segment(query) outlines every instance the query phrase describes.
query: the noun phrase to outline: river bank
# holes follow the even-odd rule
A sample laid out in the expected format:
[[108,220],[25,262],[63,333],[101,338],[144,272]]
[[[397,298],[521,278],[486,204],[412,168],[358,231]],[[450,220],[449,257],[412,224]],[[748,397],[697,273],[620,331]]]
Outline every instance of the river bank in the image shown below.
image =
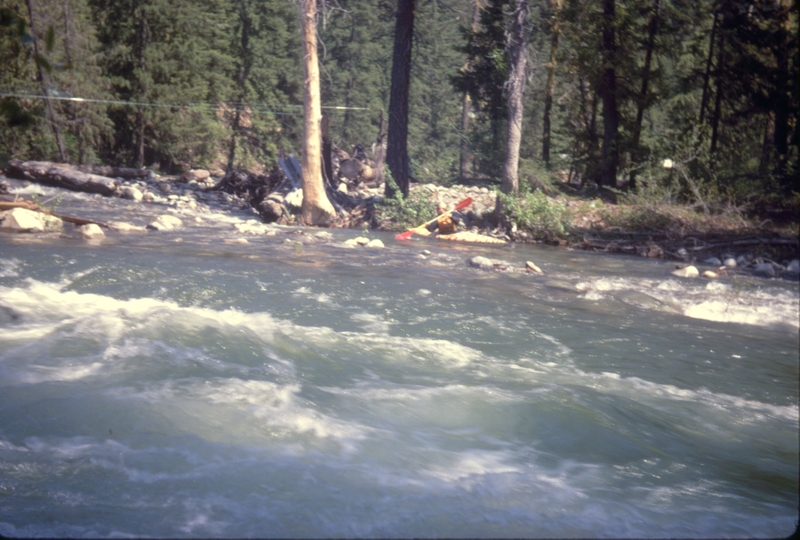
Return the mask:
[[[563,196],[548,199],[548,204],[560,209],[567,222],[568,233],[560,237],[537,233],[512,221],[503,229],[494,227],[483,217],[494,208],[496,194],[486,186],[412,184],[412,197],[440,202],[451,207],[468,197],[474,202],[464,212],[467,229],[513,243],[544,243],[568,249],[579,249],[675,261],[674,274],[687,278],[728,279],[743,275],[796,281],[800,276],[796,222],[776,224],[768,221],[755,226],[740,216],[733,220],[728,216],[699,219],[678,208],[668,210],[610,204],[597,197]],[[150,171],[132,178],[116,177],[109,189],[111,196],[131,201],[126,218],[106,221],[92,220],[93,204],[74,209],[73,223],[61,226],[52,215],[50,225],[41,220],[41,232],[56,226],[62,234],[89,239],[111,234],[123,234],[170,230],[184,226],[186,220],[203,220],[202,216],[236,213],[253,215],[246,226],[238,226],[239,242],[254,234],[280,234],[262,222],[269,220],[281,225],[295,225],[293,213],[301,204],[302,192],[278,178],[261,176],[253,180],[246,175],[212,176],[209,171],[197,170],[178,176],[160,176]],[[370,240],[368,230],[392,230],[393,225],[381,213],[384,200],[382,189],[366,185],[348,186],[340,183],[340,188],[329,193],[340,214],[336,226],[366,231],[355,245],[367,245]],[[67,190],[50,187],[47,197],[37,181],[0,177],[0,196],[5,203],[4,215],[11,210],[11,200],[56,211]],[[486,269],[538,272],[535,264],[513,269],[501,259],[471,264]],[[3,220],[0,227],[14,228],[9,220]],[[136,207],[142,210],[137,217]]]

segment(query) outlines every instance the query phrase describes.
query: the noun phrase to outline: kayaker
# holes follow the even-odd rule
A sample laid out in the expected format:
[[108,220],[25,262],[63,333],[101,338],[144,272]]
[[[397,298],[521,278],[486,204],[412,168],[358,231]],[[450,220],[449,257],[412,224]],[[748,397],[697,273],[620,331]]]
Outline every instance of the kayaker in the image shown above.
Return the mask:
[[459,212],[456,211],[448,212],[444,203],[440,202],[437,207],[437,211],[440,215],[436,220],[427,226],[427,230],[431,232],[438,231],[438,234],[454,234],[457,230],[457,226],[462,223],[463,219]]

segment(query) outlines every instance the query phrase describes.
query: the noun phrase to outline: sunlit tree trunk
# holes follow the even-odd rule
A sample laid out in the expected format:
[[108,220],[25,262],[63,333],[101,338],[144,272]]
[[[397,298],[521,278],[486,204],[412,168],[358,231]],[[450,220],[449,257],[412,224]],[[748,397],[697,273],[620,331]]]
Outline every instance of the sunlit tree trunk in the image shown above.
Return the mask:
[[[463,180],[469,177],[470,159],[470,147],[468,134],[470,115],[472,111],[472,101],[468,92],[465,91],[462,102],[461,132],[460,155],[459,177]],[[473,34],[477,31],[480,15],[481,5],[480,0],[473,0],[472,29]],[[465,70],[469,67],[470,63],[469,60],[465,66]]]
[[[506,194],[516,195],[519,190],[518,170],[524,108],[523,103],[523,95],[526,82],[528,34],[526,27],[529,13],[528,0],[518,0],[515,8],[507,45],[509,53],[509,72],[506,84],[508,118],[507,123],[507,142],[501,186],[501,191]],[[495,219],[499,221],[502,217],[503,211],[502,202],[499,197],[494,213]]]
[[301,221],[307,225],[329,225],[335,215],[335,211],[326,194],[321,174],[321,104],[319,82],[319,70],[317,50],[316,21],[316,0],[301,0],[301,23],[303,42],[304,88],[304,127],[302,161],[302,179],[303,199],[300,216]]

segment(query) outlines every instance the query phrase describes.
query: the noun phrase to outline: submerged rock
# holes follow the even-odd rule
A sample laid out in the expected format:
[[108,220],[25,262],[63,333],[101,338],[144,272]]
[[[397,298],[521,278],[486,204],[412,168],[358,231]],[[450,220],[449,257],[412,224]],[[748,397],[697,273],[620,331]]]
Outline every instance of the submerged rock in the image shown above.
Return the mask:
[[529,272],[538,274],[543,275],[544,273],[536,264],[530,261],[526,261],[526,270]]
[[494,268],[494,263],[489,259],[485,257],[480,256],[476,256],[468,260],[470,266],[479,268],[485,270],[490,270]]
[[146,226],[148,227],[146,228],[161,231],[169,231],[181,226],[183,224],[181,220],[175,216],[167,214],[160,216]]
[[126,222],[121,222],[117,221],[108,223],[110,229],[119,232],[123,233],[136,232],[146,232],[146,228],[139,226]]

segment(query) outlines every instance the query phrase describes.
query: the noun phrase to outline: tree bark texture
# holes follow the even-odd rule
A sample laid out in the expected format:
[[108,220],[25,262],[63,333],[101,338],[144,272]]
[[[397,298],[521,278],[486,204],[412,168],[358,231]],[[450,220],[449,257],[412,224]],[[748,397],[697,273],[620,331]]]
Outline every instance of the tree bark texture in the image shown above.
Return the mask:
[[[651,17],[648,26],[648,39],[646,47],[645,58],[637,106],[637,114],[631,141],[631,147],[633,155],[633,161],[637,162],[641,161],[640,153],[638,148],[640,139],[644,112],[648,105],[648,91],[651,72],[652,58],[655,46],[655,38],[659,27],[660,9],[660,0],[655,0]],[[632,167],[629,177],[629,181],[628,190],[635,190],[636,184],[636,174],[635,167]]]
[[321,100],[320,96],[316,30],[316,0],[301,0],[301,23],[303,43],[304,87],[304,128],[302,162],[302,178],[303,200],[300,213],[300,220],[307,225],[329,225],[335,215],[335,211],[326,194],[321,174]]
[[553,96],[555,84],[555,77],[560,29],[560,13],[563,0],[551,0],[554,5],[554,12],[551,18],[551,44],[549,61],[547,65],[547,77],[544,100],[542,143],[542,158],[548,168],[550,164],[551,136],[551,115]]
[[[389,111],[387,154],[386,161],[396,185],[404,197],[409,195],[410,172],[407,147],[408,131],[409,95],[412,43],[416,0],[398,0],[392,70]],[[394,190],[387,181],[385,191],[386,196],[390,198],[395,196]]]
[[29,161],[24,162],[13,159],[9,162],[7,173],[9,177],[32,181],[38,183],[62,188],[74,191],[96,193],[108,196],[112,195],[118,188],[118,182],[114,179],[104,176],[79,171],[69,167],[57,165],[49,162]]
[[[470,115],[472,111],[472,101],[468,92],[465,92],[462,101],[461,133],[460,152],[459,175],[462,181],[469,177],[470,160],[470,147],[468,134]],[[473,8],[471,28],[473,33],[477,31],[480,19],[481,4],[481,0],[473,0]],[[470,63],[469,60],[464,67],[465,70],[469,69]]]
[[602,48],[604,68],[602,86],[604,132],[603,143],[603,158],[598,183],[601,186],[615,187],[617,170],[619,158],[618,135],[619,119],[617,104],[616,65],[615,12],[615,0],[603,0]]
[[526,82],[528,34],[526,27],[529,14],[528,0],[518,0],[514,13],[510,33],[510,41],[508,45],[510,70],[506,86],[508,116],[507,127],[507,145],[501,185],[501,189],[504,193],[517,195],[519,188],[518,170],[524,108],[523,97]]
[[[136,127],[137,132],[136,153],[135,164],[138,169],[144,166],[145,126],[145,118],[144,107],[140,105],[137,110]],[[147,45],[147,39],[148,29],[147,24],[146,3],[140,7],[139,52],[138,67],[143,72],[146,67],[146,61],[145,52]],[[146,98],[144,83],[140,81],[139,87],[140,97],[140,101],[144,102]]]

